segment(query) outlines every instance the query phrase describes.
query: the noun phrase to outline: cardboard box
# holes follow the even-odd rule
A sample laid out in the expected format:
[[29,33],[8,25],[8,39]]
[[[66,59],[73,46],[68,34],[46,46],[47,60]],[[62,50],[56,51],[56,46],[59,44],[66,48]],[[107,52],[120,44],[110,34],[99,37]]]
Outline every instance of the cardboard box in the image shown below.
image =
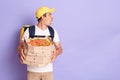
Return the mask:
[[51,57],[53,53],[54,48],[53,44],[51,44],[46,46],[44,45],[45,46],[40,46],[40,43],[38,47],[36,44],[34,45],[29,44],[30,40],[29,41],[25,43],[25,47],[26,47],[24,51],[25,57],[25,61],[24,59],[23,63],[31,66],[36,66],[41,67],[45,66],[51,62]]

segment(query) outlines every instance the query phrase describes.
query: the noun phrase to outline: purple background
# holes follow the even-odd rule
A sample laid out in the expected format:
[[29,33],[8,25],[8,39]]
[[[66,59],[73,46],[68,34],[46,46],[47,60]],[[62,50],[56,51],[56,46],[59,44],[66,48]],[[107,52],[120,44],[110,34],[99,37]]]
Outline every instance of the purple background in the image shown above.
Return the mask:
[[18,45],[19,39],[19,31],[20,27],[26,24],[30,24],[31,25],[36,23],[37,22],[34,14],[36,10],[39,6],[41,6],[45,5],[49,7],[55,7],[57,12],[53,13],[54,19],[52,26],[57,30],[60,36],[61,41],[63,48],[63,54],[59,56],[54,65],[55,80],[120,80],[120,0],[1,0],[0,3],[0,29],[1,27],[0,36],[0,79],[3,80],[26,80],[26,65],[22,65],[19,61],[18,56],[16,49]]

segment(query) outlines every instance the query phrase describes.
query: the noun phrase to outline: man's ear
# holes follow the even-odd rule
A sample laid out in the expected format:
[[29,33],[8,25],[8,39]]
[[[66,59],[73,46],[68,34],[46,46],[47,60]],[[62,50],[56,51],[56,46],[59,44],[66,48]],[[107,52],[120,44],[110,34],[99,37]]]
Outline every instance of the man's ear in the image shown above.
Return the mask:
[[42,19],[46,18],[44,17],[46,16],[42,16]]

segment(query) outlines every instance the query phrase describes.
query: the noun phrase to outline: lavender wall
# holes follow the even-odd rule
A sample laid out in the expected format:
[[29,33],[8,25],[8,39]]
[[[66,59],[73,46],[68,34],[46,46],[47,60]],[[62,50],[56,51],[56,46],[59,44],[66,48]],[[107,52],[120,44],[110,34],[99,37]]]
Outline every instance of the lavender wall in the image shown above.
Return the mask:
[[16,49],[18,45],[19,35],[19,30],[22,25],[29,24],[31,25],[36,23],[38,21],[36,21],[34,13],[39,6],[41,6],[45,5],[49,7],[55,7],[57,11],[53,14],[54,18],[54,21],[52,25],[58,32],[60,36],[62,45],[64,50],[63,54],[56,60],[54,66],[55,80],[120,80],[120,4],[120,0],[4,0],[0,1],[0,24],[1,28],[0,35],[1,36],[0,41],[1,42],[0,47],[0,79],[5,80],[26,80],[26,66],[21,64],[19,61],[18,56]]

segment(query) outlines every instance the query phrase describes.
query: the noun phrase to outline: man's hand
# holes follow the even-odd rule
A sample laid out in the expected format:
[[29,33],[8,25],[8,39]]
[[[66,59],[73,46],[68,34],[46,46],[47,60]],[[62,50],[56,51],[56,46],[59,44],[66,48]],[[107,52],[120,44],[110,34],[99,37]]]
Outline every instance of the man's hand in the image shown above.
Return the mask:
[[58,42],[56,42],[55,44],[54,42],[55,48],[53,52],[53,54],[51,58],[51,62],[54,62],[56,60],[57,56],[61,54],[62,52],[62,48],[60,43]]
[[21,49],[19,56],[20,57],[20,61],[22,64],[25,59],[24,49]]
[[24,51],[24,49],[23,42],[19,44],[18,49],[17,48],[19,55],[20,61],[22,64],[25,58]]
[[56,48],[53,52],[51,59],[51,62],[54,62],[58,55],[57,56],[57,52]]

